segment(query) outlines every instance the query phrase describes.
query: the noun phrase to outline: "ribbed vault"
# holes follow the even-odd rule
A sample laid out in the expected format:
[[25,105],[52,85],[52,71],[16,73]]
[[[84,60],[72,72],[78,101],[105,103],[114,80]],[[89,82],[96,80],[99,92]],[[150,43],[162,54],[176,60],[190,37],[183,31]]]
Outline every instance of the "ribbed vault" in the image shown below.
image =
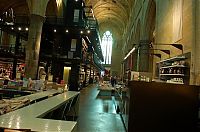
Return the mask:
[[[115,40],[116,40],[122,37],[124,31],[129,20],[130,10],[134,2],[134,0],[85,0],[86,6],[91,6],[93,10],[95,16],[98,22],[100,31],[100,35],[101,35],[106,31],[108,30],[112,32],[114,39]],[[0,12],[2,13],[6,11],[11,8],[13,9],[14,13],[14,15],[29,15],[29,11],[28,6],[26,0],[1,0],[0,5]],[[46,14],[48,16],[55,16],[57,13],[56,4],[56,0],[50,0],[47,7]]]
[[[1,13],[0,15],[2,15],[2,13],[7,11],[11,8],[13,9],[14,15],[19,16],[23,15],[27,15],[27,17],[30,13],[28,7],[27,1],[25,0],[1,0],[0,5],[0,13]],[[46,16],[56,16],[57,14],[56,0],[49,0],[49,1],[46,11]]]
[[107,30],[111,31],[115,40],[116,40],[121,37],[127,24],[129,17],[130,11],[130,7],[133,3],[134,0],[85,0],[86,2],[86,6],[92,6],[92,8],[94,12],[94,14],[98,22],[101,36],[106,30]]

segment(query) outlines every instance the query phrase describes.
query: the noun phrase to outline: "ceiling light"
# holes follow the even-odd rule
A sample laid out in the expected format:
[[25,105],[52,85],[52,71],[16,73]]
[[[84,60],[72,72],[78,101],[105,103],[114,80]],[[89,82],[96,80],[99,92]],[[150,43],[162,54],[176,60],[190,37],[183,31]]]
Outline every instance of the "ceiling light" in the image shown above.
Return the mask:
[[15,28],[11,27],[12,30],[15,30],[13,29]]
[[70,32],[68,31],[70,30],[66,30],[66,33]]
[[21,31],[21,27],[18,27],[18,30]]
[[28,28],[25,28],[26,31],[28,31]]
[[74,0],[77,2],[79,0]]
[[56,29],[54,29],[54,32],[56,32]]
[[83,34],[83,31],[80,31],[81,34]]
[[90,33],[90,30],[87,30],[87,33]]

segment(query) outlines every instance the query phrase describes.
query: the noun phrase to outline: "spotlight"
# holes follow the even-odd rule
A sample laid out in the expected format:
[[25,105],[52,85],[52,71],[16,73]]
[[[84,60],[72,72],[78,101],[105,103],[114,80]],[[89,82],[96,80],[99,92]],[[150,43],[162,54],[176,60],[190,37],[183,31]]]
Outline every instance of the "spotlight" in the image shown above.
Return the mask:
[[87,33],[90,33],[90,30],[87,30]]

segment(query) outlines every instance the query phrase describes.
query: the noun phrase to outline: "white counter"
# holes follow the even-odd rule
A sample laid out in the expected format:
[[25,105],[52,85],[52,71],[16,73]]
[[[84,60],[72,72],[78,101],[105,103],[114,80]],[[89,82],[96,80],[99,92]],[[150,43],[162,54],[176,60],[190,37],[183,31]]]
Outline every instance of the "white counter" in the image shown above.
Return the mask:
[[30,101],[31,102],[44,97],[49,97],[53,95],[54,94],[58,93],[58,90],[53,89],[51,90],[38,92],[33,94],[28,95],[15,98],[15,99],[28,98]]
[[72,121],[66,121],[56,120],[37,118],[37,117],[54,109],[67,102],[69,99],[74,97],[79,94],[79,92],[69,91],[62,94],[57,95],[39,102],[25,107],[17,110],[0,116],[0,127],[6,128],[19,129],[30,129],[33,131],[51,132],[55,132],[66,131],[64,132],[72,131],[76,127],[76,123],[78,122]]

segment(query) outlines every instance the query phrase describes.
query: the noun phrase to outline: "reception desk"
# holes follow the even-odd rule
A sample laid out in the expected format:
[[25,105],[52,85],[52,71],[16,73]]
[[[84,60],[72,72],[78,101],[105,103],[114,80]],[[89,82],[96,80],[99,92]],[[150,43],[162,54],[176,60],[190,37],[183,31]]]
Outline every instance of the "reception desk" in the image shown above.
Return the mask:
[[77,122],[75,121],[67,121],[59,120],[45,119],[39,118],[42,116],[40,115],[45,115],[45,113],[47,113],[56,109],[68,102],[71,99],[79,95],[79,92],[71,91],[69,91],[52,97],[22,108],[17,110],[0,116],[0,128],[19,129],[28,129],[32,131],[41,131],[45,132],[62,131],[75,131]]

